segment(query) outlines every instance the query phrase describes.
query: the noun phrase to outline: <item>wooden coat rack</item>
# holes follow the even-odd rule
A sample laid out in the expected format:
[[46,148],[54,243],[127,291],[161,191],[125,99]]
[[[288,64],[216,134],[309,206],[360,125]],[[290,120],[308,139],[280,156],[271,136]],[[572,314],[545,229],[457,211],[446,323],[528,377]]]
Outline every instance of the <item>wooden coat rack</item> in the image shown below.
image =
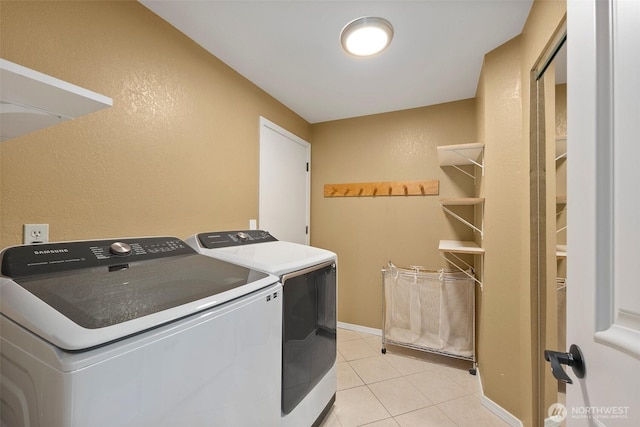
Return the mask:
[[391,196],[418,196],[439,195],[439,180],[428,180],[426,181],[401,181],[379,182],[356,183],[334,184],[324,184],[324,197],[368,197]]

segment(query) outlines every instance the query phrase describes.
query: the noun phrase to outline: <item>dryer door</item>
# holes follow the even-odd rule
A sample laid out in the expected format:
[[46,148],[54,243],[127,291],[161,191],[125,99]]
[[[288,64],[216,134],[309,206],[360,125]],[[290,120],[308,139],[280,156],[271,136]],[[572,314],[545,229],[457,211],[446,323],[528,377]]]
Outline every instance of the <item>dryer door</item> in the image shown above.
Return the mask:
[[296,407],[333,366],[336,358],[336,265],[334,260],[283,276],[282,281],[284,289],[283,312],[283,355],[282,378],[282,412],[287,415]]

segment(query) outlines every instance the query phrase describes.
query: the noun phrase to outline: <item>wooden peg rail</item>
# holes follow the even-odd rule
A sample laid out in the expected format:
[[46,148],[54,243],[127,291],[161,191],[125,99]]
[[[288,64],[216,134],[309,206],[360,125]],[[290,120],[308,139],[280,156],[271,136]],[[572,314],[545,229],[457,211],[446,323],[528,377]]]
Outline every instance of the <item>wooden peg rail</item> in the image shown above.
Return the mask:
[[324,197],[368,197],[391,196],[418,196],[439,195],[439,180],[429,180],[427,181],[402,181],[380,182],[355,183],[337,184],[324,184]]

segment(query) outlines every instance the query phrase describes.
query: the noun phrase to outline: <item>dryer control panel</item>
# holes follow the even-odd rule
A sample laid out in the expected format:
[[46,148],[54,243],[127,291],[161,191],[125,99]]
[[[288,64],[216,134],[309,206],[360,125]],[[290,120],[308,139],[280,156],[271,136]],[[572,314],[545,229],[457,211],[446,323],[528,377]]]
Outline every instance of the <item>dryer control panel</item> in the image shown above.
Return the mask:
[[260,230],[235,230],[233,231],[228,231],[200,233],[197,237],[203,247],[207,249],[212,249],[235,246],[239,246],[247,244],[253,244],[276,241],[278,240],[266,231]]

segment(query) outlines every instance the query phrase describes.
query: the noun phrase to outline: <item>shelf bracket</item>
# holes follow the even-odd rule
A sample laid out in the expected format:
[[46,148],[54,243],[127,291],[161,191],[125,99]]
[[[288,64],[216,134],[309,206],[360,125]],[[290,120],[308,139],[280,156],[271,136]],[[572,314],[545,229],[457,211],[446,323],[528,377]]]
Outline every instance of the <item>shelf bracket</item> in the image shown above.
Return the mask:
[[[447,207],[445,205],[441,204],[441,208],[447,213],[452,216],[456,219],[480,234],[480,237],[483,238],[483,229],[479,228],[470,222],[466,220],[457,214]],[[484,214],[483,213],[482,218],[484,218]]]
[[[482,176],[484,176],[484,148],[482,148],[481,155],[481,162],[479,162],[462,153],[454,149],[450,151],[459,156],[465,160],[476,166],[478,166],[481,170]],[[451,165],[468,176],[472,177],[474,180],[476,179],[474,175],[470,174],[463,170],[459,167],[455,165]],[[460,150],[464,152],[464,149]]]
[[449,165],[464,174],[471,178],[475,181],[476,179],[475,175],[471,174],[472,173],[467,172],[458,166],[456,165]]
[[[475,277],[475,275],[471,274],[466,270],[471,269],[472,272],[476,272],[475,271],[474,267],[469,264],[456,255],[455,253],[451,252],[444,252],[448,253],[458,260],[458,262],[464,264],[466,268],[461,267],[450,259],[446,257],[442,252],[439,256],[452,265],[467,276],[472,279],[480,285],[481,292],[483,289],[483,282]],[[484,257],[481,257],[483,261]],[[484,266],[481,267],[484,269]]]

